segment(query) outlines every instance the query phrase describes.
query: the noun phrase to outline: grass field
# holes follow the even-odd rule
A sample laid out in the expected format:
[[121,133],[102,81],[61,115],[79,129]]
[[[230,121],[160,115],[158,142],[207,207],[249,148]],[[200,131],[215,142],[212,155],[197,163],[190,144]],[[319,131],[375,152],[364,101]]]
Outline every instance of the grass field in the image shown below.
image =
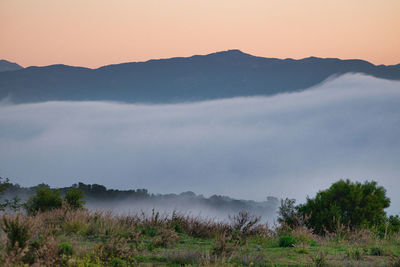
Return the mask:
[[117,216],[107,213],[84,210],[74,210],[63,208],[30,216],[18,213],[3,214],[1,220],[1,261],[3,266],[176,266],[400,266],[400,236],[387,236],[382,239],[369,230],[349,231],[344,229],[324,237],[313,235],[309,229],[300,228],[294,230],[272,229],[257,222],[256,218],[244,213],[235,216],[228,222],[223,222],[174,214],[164,215],[155,212],[151,215]]

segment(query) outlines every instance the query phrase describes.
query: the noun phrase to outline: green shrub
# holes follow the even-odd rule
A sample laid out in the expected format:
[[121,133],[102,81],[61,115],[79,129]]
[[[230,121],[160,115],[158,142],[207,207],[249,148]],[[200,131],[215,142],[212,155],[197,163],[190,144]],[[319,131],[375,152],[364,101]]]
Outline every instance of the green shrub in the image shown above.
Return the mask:
[[362,184],[358,182],[354,183],[349,180],[340,180],[332,185],[328,190],[318,192],[315,198],[308,198],[305,204],[296,207],[300,215],[304,217],[309,217],[306,222],[307,226],[312,229],[318,234],[324,234],[326,231],[334,233],[340,224],[348,226],[352,229],[363,227],[368,227],[377,226],[383,223],[386,219],[385,208],[389,207],[390,203],[390,199],[386,197],[386,190],[382,187],[377,185],[376,181],[366,182]]
[[157,229],[153,227],[147,227],[142,230],[142,234],[150,237],[155,237],[157,234]]
[[79,209],[84,207],[85,201],[83,200],[84,196],[84,195],[83,191],[77,188],[73,187],[67,191],[65,196],[64,199],[65,203],[70,207],[73,209]]
[[399,215],[394,215],[396,216],[390,215],[392,216],[388,217],[387,222],[388,223],[387,232],[390,234],[395,234],[400,232],[400,219]]
[[59,190],[53,189],[51,189],[47,186],[39,186],[36,190],[36,194],[30,198],[26,204],[26,208],[28,213],[30,214],[34,214],[38,212],[39,211],[48,211],[56,208],[60,208],[62,205],[62,201]]
[[279,247],[292,247],[296,244],[296,240],[293,236],[289,235],[284,235],[279,238]]
[[353,255],[354,259],[359,260],[361,260],[362,256],[362,254],[361,250],[357,248],[357,249],[354,250],[354,254]]
[[319,245],[318,244],[315,240],[312,239],[312,241],[311,239],[309,243],[311,247],[315,247]]
[[392,216],[387,217],[384,222],[377,226],[375,230],[380,238],[387,238],[392,236],[395,234],[400,233],[400,219],[399,215],[394,215],[396,216],[390,215]]
[[[0,198],[2,198],[6,190],[10,184],[8,178],[4,179],[1,176],[0,178]],[[4,211],[7,207],[8,203],[4,202],[0,202],[0,211]]]
[[19,215],[16,215],[18,216],[8,218],[5,216],[3,216],[1,226],[3,230],[6,234],[9,242],[8,248],[13,249],[17,247],[23,249],[27,246],[28,240],[29,240],[31,236],[30,231],[30,224]]
[[183,226],[185,223],[184,217],[178,214],[174,211],[172,215],[172,217],[169,223],[170,224],[170,228],[172,228],[175,232],[180,234],[184,232],[183,227]]
[[3,204],[0,204],[8,208],[10,211],[15,212],[19,212],[24,205],[21,201],[21,200],[18,196],[14,196],[11,200],[7,199]]
[[73,254],[73,249],[72,245],[68,242],[63,242],[59,244],[58,245],[59,251],[59,255],[61,256],[63,255],[68,256],[72,256]]

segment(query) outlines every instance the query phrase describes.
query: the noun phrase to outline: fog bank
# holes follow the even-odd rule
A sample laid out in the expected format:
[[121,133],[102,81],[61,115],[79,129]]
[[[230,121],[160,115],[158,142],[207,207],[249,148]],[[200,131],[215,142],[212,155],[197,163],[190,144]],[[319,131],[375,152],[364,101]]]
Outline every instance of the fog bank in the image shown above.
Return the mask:
[[6,177],[25,186],[35,185],[42,182],[55,186],[66,186],[76,182],[97,183],[113,188],[147,188],[153,192],[164,193],[178,193],[189,190],[206,195],[221,194],[244,199],[265,200],[266,196],[289,197],[303,201],[307,195],[313,196],[318,190],[325,188],[338,179],[345,178],[362,181],[373,178],[386,188],[392,201],[390,212],[400,213],[399,175],[400,171],[400,82],[383,80],[355,74],[333,79],[319,86],[302,92],[265,97],[238,98],[194,103],[159,105],[144,105],[102,102],[51,102],[15,105],[3,102],[0,106],[0,176]]

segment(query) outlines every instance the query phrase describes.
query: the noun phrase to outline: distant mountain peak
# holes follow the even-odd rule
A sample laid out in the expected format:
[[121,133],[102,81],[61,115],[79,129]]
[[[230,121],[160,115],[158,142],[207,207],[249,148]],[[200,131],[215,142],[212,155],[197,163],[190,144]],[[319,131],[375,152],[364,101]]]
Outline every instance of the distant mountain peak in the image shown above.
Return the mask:
[[252,56],[249,54],[245,53],[238,49],[229,49],[229,50],[214,52],[216,53],[208,54],[210,55],[219,55],[236,56],[241,55]]
[[228,49],[230,50],[223,51],[221,52],[225,52],[231,54],[247,54],[238,49]]
[[7,71],[12,71],[22,69],[24,68],[16,63],[12,62],[2,59],[0,59],[0,72]]

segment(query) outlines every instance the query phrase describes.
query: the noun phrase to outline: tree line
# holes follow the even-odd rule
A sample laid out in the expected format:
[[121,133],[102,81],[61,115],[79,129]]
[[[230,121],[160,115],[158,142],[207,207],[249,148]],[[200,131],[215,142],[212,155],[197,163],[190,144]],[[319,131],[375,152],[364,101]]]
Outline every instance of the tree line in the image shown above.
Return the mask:
[[97,184],[87,184],[80,182],[69,187],[55,188],[51,189],[48,185],[42,184],[31,187],[23,187],[17,184],[14,184],[7,181],[7,185],[4,190],[4,199],[13,199],[18,198],[23,202],[29,203],[31,198],[41,192],[48,192],[47,195],[50,196],[50,191],[54,191],[53,195],[60,195],[60,199],[70,191],[77,191],[82,192],[84,200],[89,207],[100,207],[112,203],[118,208],[119,203],[131,204],[138,203],[148,203],[149,205],[162,206],[180,204],[188,206],[198,206],[214,210],[216,213],[220,212],[233,214],[243,210],[265,217],[272,216],[276,211],[279,205],[279,199],[275,197],[269,196],[263,201],[241,200],[219,195],[213,195],[209,197],[205,197],[202,195],[198,195],[193,192],[189,191],[178,194],[155,194],[151,193],[146,189],[131,189],[125,190],[109,189],[103,185]]
[[[374,229],[382,236],[400,232],[400,215],[387,215],[385,211],[390,205],[390,200],[386,195],[386,189],[373,181],[367,181],[363,183],[346,180],[341,180],[331,185],[328,189],[319,191],[314,198],[307,197],[305,203],[296,205],[296,199],[282,199],[278,212],[278,220],[281,228],[294,229],[301,226],[311,229],[315,234],[322,235],[328,233],[337,232],[344,227],[349,230],[364,229],[362,228]],[[0,195],[6,192],[15,194],[11,200],[7,199],[2,201],[0,205],[1,209],[17,210],[24,208],[29,215],[57,208],[65,205],[72,209],[80,209],[84,207],[86,201],[92,199],[102,199],[106,201],[111,199],[132,197],[136,199],[164,199],[176,198],[181,200],[198,199],[211,203],[217,207],[224,208],[229,204],[236,205],[246,210],[247,205],[257,203],[253,201],[236,200],[221,196],[213,196],[208,199],[189,191],[179,194],[155,195],[149,193],[146,189],[128,190],[120,190],[108,189],[103,185],[78,183],[68,187],[56,189],[52,189],[47,185],[42,184],[31,188],[24,188],[11,183],[6,179],[0,178]],[[18,192],[30,193],[30,197],[23,204],[18,197]],[[268,197],[266,202],[272,210],[279,200],[273,197]]]

